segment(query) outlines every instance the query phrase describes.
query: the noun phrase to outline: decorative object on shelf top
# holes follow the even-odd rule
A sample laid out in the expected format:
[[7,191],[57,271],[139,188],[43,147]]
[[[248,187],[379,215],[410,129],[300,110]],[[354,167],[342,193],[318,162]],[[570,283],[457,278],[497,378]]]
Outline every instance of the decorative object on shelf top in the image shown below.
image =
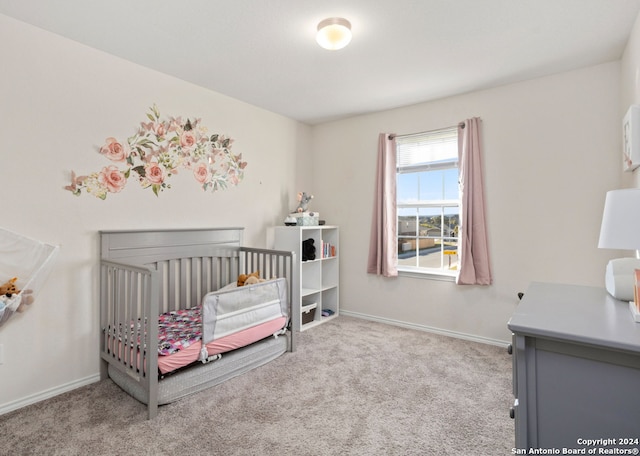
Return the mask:
[[302,212],[298,213],[291,214],[291,218],[296,221],[295,225],[300,226],[319,226],[319,212]]
[[308,209],[309,204],[314,197],[313,195],[308,194],[305,192],[297,192],[297,198],[298,204],[295,210],[293,211],[285,218],[284,223],[287,226],[317,226],[319,223],[319,212],[309,212]]
[[113,162],[124,164],[122,169],[115,165],[104,166],[101,171],[78,177],[72,170],[71,184],[64,188],[79,196],[82,190],[104,200],[108,193],[118,193],[123,189],[130,177],[135,178],[143,188],[150,188],[156,196],[163,190],[171,187],[167,179],[177,173],[181,167],[191,171],[198,185],[205,191],[215,191],[236,185],[243,179],[246,162],[242,160],[242,154],[234,155],[231,151],[233,139],[217,134],[208,135],[206,127],[201,125],[201,119],[188,119],[184,120],[180,117],[162,120],[155,104],[147,114],[148,122],[142,122],[136,133],[123,142],[109,136],[98,152]]
[[295,211],[293,211],[299,213],[306,212],[307,212],[308,208],[308,205],[310,202],[314,197],[313,195],[309,195],[305,192],[298,192],[297,197],[298,205]]

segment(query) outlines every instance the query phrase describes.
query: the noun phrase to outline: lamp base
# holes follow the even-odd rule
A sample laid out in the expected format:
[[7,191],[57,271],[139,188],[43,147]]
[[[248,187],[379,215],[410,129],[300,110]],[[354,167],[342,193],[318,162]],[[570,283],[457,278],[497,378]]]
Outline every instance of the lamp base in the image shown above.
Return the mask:
[[640,259],[634,258],[620,258],[610,260],[606,267],[605,280],[605,285],[606,289],[611,295],[617,299],[625,301],[635,301],[634,293],[635,279],[635,269],[640,269]]

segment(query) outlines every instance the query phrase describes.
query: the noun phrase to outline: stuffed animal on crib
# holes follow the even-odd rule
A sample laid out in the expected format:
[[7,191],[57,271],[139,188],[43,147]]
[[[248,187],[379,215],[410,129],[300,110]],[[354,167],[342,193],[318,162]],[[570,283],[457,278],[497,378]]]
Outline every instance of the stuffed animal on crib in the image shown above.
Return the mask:
[[260,271],[258,270],[250,274],[241,274],[238,276],[237,285],[239,287],[247,285],[255,284],[256,283],[264,282],[267,280],[260,277]]
[[301,213],[307,211],[309,202],[313,199],[313,195],[309,195],[308,196],[306,192],[298,192],[297,196],[297,200],[299,203],[297,207],[295,212]]
[[243,286],[264,282],[267,280],[260,277],[260,272],[259,270],[249,274],[241,274],[238,276],[237,285],[238,287]]
[[[0,286],[0,298],[5,306],[9,306],[21,291],[16,285],[17,277],[13,277]],[[26,309],[26,305],[30,305],[33,301],[33,297],[30,290],[24,290],[21,302],[17,309],[18,312],[22,312]]]
[[260,274],[259,270],[249,274],[240,274],[238,277],[237,282],[237,286],[240,287],[245,285],[245,283],[249,277],[252,277],[259,278]]
[[244,286],[250,285],[258,283],[261,283],[266,281],[266,279],[254,276],[255,275],[252,275],[248,277],[244,283]]

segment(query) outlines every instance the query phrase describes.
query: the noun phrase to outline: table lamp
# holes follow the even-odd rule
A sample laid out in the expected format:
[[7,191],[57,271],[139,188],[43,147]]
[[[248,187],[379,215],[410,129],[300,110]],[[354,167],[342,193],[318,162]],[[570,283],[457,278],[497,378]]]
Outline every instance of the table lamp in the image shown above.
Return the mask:
[[[627,301],[634,301],[635,270],[640,268],[640,188],[633,188],[608,191],[606,196],[598,247],[603,248],[623,250],[634,250],[637,258],[620,258],[610,260],[606,267],[605,280],[606,290],[615,298]],[[631,310],[639,311],[634,304]]]

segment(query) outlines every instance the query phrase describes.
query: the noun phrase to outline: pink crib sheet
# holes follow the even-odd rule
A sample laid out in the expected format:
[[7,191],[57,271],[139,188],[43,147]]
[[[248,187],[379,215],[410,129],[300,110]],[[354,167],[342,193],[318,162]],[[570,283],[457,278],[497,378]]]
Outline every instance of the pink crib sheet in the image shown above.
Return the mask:
[[[158,368],[160,373],[164,375],[186,366],[198,360],[202,346],[201,325],[201,307],[197,307],[164,313],[158,317],[159,328],[158,343]],[[286,326],[286,317],[277,317],[271,320],[214,340],[205,345],[209,356],[220,354],[249,345],[274,334]],[[129,346],[129,353],[125,354],[121,340],[116,341],[109,337],[108,343],[121,360],[125,355],[129,360],[136,359],[139,365],[140,329],[139,323],[132,323],[130,333],[125,336],[125,346]],[[131,341],[138,339],[136,344],[132,344]]]
[[[246,346],[272,335],[284,327],[286,323],[286,317],[280,317],[275,319],[252,327],[218,339],[206,344],[207,352],[209,356],[220,354],[239,348]],[[194,362],[198,359],[202,345],[201,339],[193,342],[188,347],[179,350],[171,354],[158,357],[158,363],[159,371],[163,374],[171,372]]]

